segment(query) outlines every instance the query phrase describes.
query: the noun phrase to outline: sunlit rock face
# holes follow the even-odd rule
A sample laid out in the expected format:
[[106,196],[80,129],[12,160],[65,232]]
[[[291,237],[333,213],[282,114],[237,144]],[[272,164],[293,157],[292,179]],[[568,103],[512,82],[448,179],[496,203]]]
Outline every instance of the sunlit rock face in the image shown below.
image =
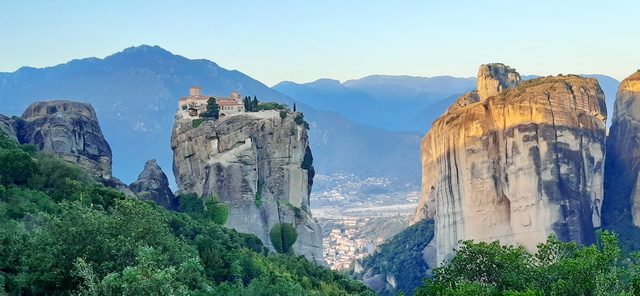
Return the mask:
[[617,93],[611,127],[609,137],[607,141],[607,168],[613,170],[617,170],[629,180],[616,180],[615,184],[621,184],[620,186],[627,187],[631,190],[630,195],[625,192],[624,196],[620,196],[612,195],[607,197],[609,204],[624,205],[630,205],[633,222],[636,226],[640,226],[640,180],[638,177],[640,170],[640,70],[621,82]]
[[[573,240],[579,243],[594,243],[594,227],[600,226],[600,212],[603,196],[606,109],[603,93],[596,80],[573,76],[546,77],[520,83],[519,75],[512,69],[500,64],[482,65],[479,72],[485,82],[477,84],[484,88],[464,95],[446,113],[434,122],[430,131],[423,139],[421,145],[423,172],[423,186],[420,204],[413,218],[413,222],[433,217],[436,223],[435,243],[438,263],[449,258],[459,240],[491,241],[497,240],[505,244],[523,245],[528,251],[534,251],[538,243],[545,241],[548,235],[554,234],[564,241]],[[488,70],[498,65],[499,69]]]
[[206,121],[194,129],[192,120],[178,118],[174,124],[171,144],[174,154],[173,170],[181,193],[193,193],[205,197],[215,194],[219,196],[220,200],[229,206],[229,216],[226,226],[240,231],[258,236],[266,246],[273,248],[268,233],[276,222],[292,223],[298,232],[298,238],[293,247],[296,254],[306,256],[309,260],[324,263],[322,256],[322,235],[320,227],[311,215],[309,200],[314,171],[311,165],[312,157],[307,132],[303,125],[295,122],[294,118],[301,115],[299,112],[289,113],[283,119],[278,111],[263,111],[259,112],[249,112],[214,121]]
[[481,65],[478,72],[477,83],[477,93],[479,97],[479,100],[485,100],[490,97],[497,95],[504,90],[517,86],[521,83],[521,78],[519,74],[515,69],[500,63],[489,64]]

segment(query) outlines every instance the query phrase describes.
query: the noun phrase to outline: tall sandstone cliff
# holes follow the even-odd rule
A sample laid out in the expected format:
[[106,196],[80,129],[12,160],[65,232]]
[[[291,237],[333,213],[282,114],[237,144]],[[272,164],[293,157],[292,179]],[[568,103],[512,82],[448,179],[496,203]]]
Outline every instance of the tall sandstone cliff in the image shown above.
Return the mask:
[[413,222],[434,217],[436,224],[435,238],[425,252],[435,251],[436,255],[430,266],[450,257],[459,240],[491,241],[497,240],[505,244],[521,245],[531,252],[552,233],[564,241],[572,240],[584,244],[594,242],[594,227],[600,226],[600,211],[603,198],[603,183],[606,109],[603,93],[596,80],[573,76],[539,78],[521,83],[518,72],[502,64],[490,64],[480,66],[477,91],[463,95],[446,113],[434,122],[430,131],[422,140],[423,188],[419,206],[413,218]]
[[639,70],[622,81],[618,89],[609,137],[607,141],[607,171],[608,177],[618,178],[610,184],[619,188],[612,188],[616,194],[608,193],[607,198],[608,209],[618,214],[628,215],[630,209],[634,226],[640,226],[640,100],[640,70]]
[[194,193],[205,198],[216,193],[221,201],[229,206],[229,216],[226,226],[242,232],[254,234],[260,238],[265,245],[272,248],[269,232],[276,222],[291,223],[298,233],[297,241],[293,246],[294,252],[299,255],[304,255],[311,261],[323,264],[321,228],[311,216],[309,200],[314,171],[311,165],[312,159],[306,128],[294,120],[300,113],[289,113],[282,119],[278,111],[261,111],[232,116],[215,121],[206,121],[194,128],[191,119],[177,118],[173,128],[171,143],[174,154],[174,173],[181,193]]

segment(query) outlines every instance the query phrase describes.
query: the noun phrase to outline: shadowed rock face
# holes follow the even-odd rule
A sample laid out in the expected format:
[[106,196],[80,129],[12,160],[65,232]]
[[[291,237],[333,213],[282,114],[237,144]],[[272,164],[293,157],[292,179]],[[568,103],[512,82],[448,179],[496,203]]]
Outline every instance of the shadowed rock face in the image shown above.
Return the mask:
[[106,186],[114,188],[128,195],[135,196],[128,186],[112,175],[112,154],[111,149],[103,135],[94,108],[89,104],[70,101],[46,101],[33,103],[26,109],[22,116],[25,122],[18,127],[18,136],[20,143],[37,145],[43,151],[56,154],[65,160],[79,165],[85,168],[89,174]]
[[91,104],[68,101],[47,101],[30,104],[21,117],[26,121],[24,126],[19,131],[20,142],[38,145],[42,151],[52,152],[59,155],[64,159],[78,164],[84,167],[95,177],[107,180],[111,178],[111,150],[102,133],[94,110]]
[[229,216],[226,226],[242,232],[251,233],[259,237],[265,245],[272,248],[268,233],[276,222],[292,223],[298,232],[298,238],[293,247],[296,254],[304,255],[310,260],[322,263],[322,241],[320,227],[310,215],[309,197],[313,178],[312,158],[306,129],[301,125],[295,124],[294,117],[302,115],[298,112],[290,113],[283,119],[277,111],[263,111],[233,116],[215,121],[206,121],[194,129],[190,119],[177,118],[174,125],[171,143],[174,154],[174,174],[181,193],[194,193],[200,196],[218,195],[221,201],[229,206]]
[[623,176],[631,176],[626,182],[620,181],[627,184],[620,184],[625,188],[623,196],[607,196],[607,204],[614,204],[613,208],[623,205],[630,205],[633,222],[636,226],[640,226],[640,181],[639,177],[640,167],[640,70],[620,82],[616,98],[615,106],[610,133],[607,143],[607,168],[621,171]]
[[176,197],[170,189],[168,179],[166,175],[157,163],[155,159],[146,162],[144,169],[139,176],[137,181],[133,183],[129,186],[132,191],[137,194],[138,198],[144,200],[152,200],[157,204],[169,210],[176,210],[178,206],[178,201]]
[[16,123],[10,118],[4,115],[0,114],[0,131],[11,138],[17,141],[17,130]]
[[[523,245],[528,251],[534,251],[538,243],[545,241],[548,235],[555,234],[563,241],[573,240],[580,244],[594,243],[593,228],[600,226],[600,212],[603,196],[603,182],[606,109],[603,93],[596,80],[573,76],[561,76],[536,79],[485,97],[470,93],[460,97],[463,101],[435,121],[430,132],[423,139],[421,145],[423,172],[423,187],[420,204],[413,218],[413,222],[432,217],[436,220],[436,234],[433,242],[436,246],[438,263],[448,258],[459,240],[493,241],[498,240],[506,244]],[[497,85],[513,86],[512,81],[519,81],[519,75],[513,71],[497,71]],[[488,92],[478,89],[477,94]],[[505,78],[511,82],[499,82]],[[469,100],[476,95],[477,101]]]

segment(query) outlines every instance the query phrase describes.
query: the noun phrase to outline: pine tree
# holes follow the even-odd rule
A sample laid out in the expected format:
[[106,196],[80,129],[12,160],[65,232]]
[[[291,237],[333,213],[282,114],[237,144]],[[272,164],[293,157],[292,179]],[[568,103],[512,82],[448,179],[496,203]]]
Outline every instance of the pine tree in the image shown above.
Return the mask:
[[254,96],[253,100],[251,106],[252,104],[252,111],[258,111],[257,109],[259,102],[256,96]]
[[219,106],[217,105],[215,97],[210,97],[207,103],[207,111],[201,114],[200,117],[207,118],[212,118],[217,119],[219,115]]

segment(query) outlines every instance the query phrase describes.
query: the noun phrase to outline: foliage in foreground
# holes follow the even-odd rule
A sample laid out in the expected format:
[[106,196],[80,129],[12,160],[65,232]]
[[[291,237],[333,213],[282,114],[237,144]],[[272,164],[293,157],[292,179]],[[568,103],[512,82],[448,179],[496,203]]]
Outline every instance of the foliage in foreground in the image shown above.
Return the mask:
[[84,171],[53,156],[37,152],[31,146],[19,145],[7,137],[0,134],[0,295],[373,295],[365,286],[342,275],[317,266],[300,256],[270,254],[257,237],[228,229],[220,225],[226,220],[226,208],[213,199],[198,203],[186,197],[181,205],[188,214],[168,211],[150,202],[140,201],[94,182]]
[[466,240],[456,252],[456,256],[445,266],[434,269],[434,279],[424,279],[424,285],[415,290],[414,295],[418,296],[433,295],[608,295],[640,295],[640,257],[636,253],[630,258],[621,258],[617,235],[606,232],[600,234],[598,244],[587,247],[578,247],[575,242],[563,243],[551,235],[546,243],[538,245],[538,252],[534,255],[527,253],[523,247],[502,246],[497,242],[476,244]]

